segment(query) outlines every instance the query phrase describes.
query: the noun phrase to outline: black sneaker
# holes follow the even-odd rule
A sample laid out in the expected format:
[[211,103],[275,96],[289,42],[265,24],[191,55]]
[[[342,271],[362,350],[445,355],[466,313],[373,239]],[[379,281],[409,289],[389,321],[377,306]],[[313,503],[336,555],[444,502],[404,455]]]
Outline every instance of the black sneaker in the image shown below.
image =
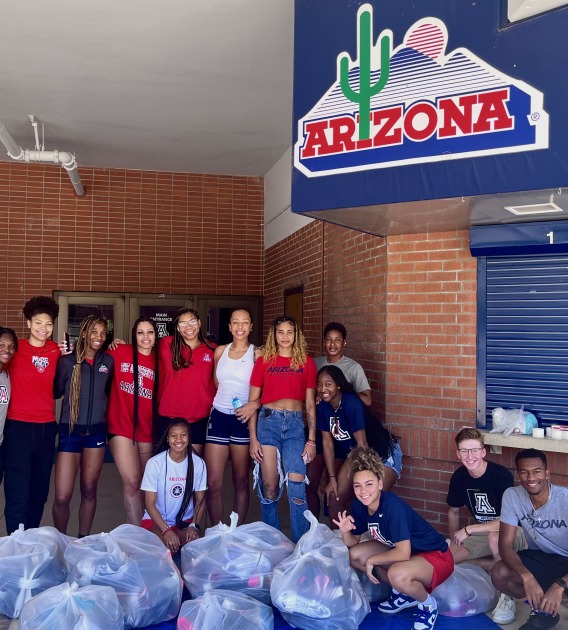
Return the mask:
[[519,628],[519,630],[546,630],[555,626],[559,623],[559,615],[552,616],[546,613],[539,612],[532,610],[528,621]]

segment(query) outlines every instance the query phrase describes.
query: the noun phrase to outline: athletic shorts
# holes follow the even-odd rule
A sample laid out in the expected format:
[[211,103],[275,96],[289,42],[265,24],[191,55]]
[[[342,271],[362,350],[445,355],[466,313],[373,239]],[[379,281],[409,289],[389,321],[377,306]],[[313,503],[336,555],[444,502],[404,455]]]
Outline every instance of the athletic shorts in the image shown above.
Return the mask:
[[562,577],[568,573],[568,557],[552,553],[546,553],[540,550],[530,549],[527,549],[517,552],[524,566],[532,573],[545,593],[555,581],[557,579]]
[[248,422],[242,423],[234,413],[228,414],[213,408],[208,422],[206,442],[211,444],[226,445],[232,444],[249,446],[250,442]]
[[59,437],[58,452],[81,453],[84,448],[104,448],[106,444],[106,433],[104,432],[93,434],[83,435],[72,433],[70,434],[65,430],[59,433]]
[[[465,539],[463,545],[469,552],[469,556],[467,560],[472,560],[493,555],[488,542],[489,534],[485,534],[477,535],[472,533],[469,537]],[[514,550],[518,552],[519,551],[527,548],[527,544],[522,527],[517,527],[515,538],[513,545]]]
[[437,551],[426,552],[417,554],[418,556],[422,557],[433,566],[433,571],[432,582],[430,586],[426,588],[427,592],[431,593],[436,587],[444,582],[452,573],[454,569],[454,563],[453,556],[449,548],[445,552]]
[[[151,519],[143,519],[141,522],[141,527],[149,531],[152,531],[155,525],[154,521]],[[183,531],[187,529],[189,525],[193,520],[183,522],[183,523],[181,528],[175,525],[170,526],[172,531],[176,532]]]
[[[204,445],[205,443],[209,417],[193,421],[186,420],[190,426],[190,439],[192,445]],[[180,418],[172,418],[164,416],[160,416],[157,418],[158,432],[158,436],[161,437],[171,423],[177,420],[184,420]]]

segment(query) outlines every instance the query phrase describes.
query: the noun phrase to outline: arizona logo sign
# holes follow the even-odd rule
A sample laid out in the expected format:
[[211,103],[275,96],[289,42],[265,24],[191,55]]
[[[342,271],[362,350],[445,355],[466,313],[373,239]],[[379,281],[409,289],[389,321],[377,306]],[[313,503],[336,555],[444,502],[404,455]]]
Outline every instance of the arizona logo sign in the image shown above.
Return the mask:
[[543,94],[526,83],[508,76],[489,65],[465,48],[458,48],[446,55],[448,36],[445,24],[437,18],[424,18],[415,23],[405,34],[402,44],[393,49],[393,32],[384,29],[374,43],[373,34],[373,6],[365,3],[357,12],[357,58],[353,60],[345,51],[337,57],[337,80],[311,110],[298,121],[298,139],[294,148],[294,164],[304,175],[311,177],[428,162],[535,150],[548,148],[549,132],[548,116],[543,107]]

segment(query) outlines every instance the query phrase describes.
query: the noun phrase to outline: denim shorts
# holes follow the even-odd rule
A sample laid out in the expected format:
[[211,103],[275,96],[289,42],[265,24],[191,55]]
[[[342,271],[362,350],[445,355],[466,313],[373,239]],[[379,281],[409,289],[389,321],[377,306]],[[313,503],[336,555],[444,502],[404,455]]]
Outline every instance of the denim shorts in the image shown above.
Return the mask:
[[386,466],[392,469],[400,480],[402,469],[402,451],[399,443],[397,442],[393,447],[393,453],[382,463]]
[[58,452],[81,453],[84,448],[104,448],[106,445],[106,433],[104,432],[86,435],[82,435],[73,433],[69,434],[69,432],[64,430],[59,433],[59,439]]
[[248,446],[250,442],[248,423],[242,423],[234,413],[228,414],[213,408],[208,422],[206,443],[225,445],[231,444]]
[[306,441],[304,430],[303,412],[299,411],[274,410],[264,406],[259,411],[256,430],[258,440],[262,446],[273,446],[278,449],[285,475],[292,473],[306,474],[306,465],[301,457],[304,450]]

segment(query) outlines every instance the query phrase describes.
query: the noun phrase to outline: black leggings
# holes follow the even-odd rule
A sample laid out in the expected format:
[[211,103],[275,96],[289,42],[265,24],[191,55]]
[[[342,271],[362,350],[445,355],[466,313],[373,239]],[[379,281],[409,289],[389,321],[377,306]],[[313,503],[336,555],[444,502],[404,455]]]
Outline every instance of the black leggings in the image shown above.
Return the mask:
[[18,529],[20,522],[26,529],[39,527],[49,492],[51,472],[53,466],[57,428],[57,422],[40,423],[26,422],[15,420],[7,420],[4,435],[3,447],[4,451],[4,472],[5,516],[7,533],[9,534]]

